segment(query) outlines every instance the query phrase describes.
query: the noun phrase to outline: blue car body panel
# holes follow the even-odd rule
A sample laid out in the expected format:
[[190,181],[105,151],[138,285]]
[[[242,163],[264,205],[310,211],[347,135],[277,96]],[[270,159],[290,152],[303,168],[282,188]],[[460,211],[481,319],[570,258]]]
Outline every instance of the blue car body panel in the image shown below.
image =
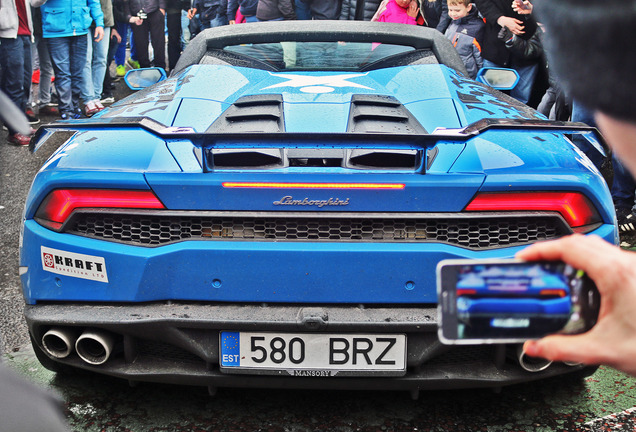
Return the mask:
[[[132,340],[150,339],[175,346],[206,361],[203,371],[188,372],[194,381],[209,372],[224,385],[230,385],[218,369],[218,330],[315,331],[385,332],[409,333],[408,366],[424,365],[427,352],[437,352],[434,309],[437,301],[435,269],[440,260],[456,258],[509,258],[531,242],[522,236],[510,243],[482,243],[481,236],[494,237],[500,219],[512,227],[520,218],[524,229],[544,239],[540,217],[550,221],[550,239],[573,232],[562,216],[553,211],[470,212],[465,209],[480,192],[579,192],[592,204],[599,218],[583,232],[619,242],[611,196],[602,176],[563,131],[549,128],[539,113],[466,77],[456,66],[417,63],[360,70],[278,70],[230,64],[226,58],[214,64],[192,64],[178,69],[171,77],[118,102],[91,119],[51,126],[38,137],[43,141],[58,129],[75,131],[48,160],[35,177],[25,207],[20,244],[21,279],[34,346],[44,357],[43,334],[56,326],[98,327],[118,335],[127,355],[104,373],[143,379],[152,367],[130,370],[136,354]],[[79,208],[62,225],[47,225],[41,212],[53,190],[150,191],[165,209]],[[221,119],[232,127],[231,111],[264,100],[280,100],[280,132],[262,133],[259,122],[235,133],[222,130]],[[204,219],[255,220],[254,224],[289,225],[288,237],[277,237],[266,229],[262,238],[230,238],[225,228],[201,228],[198,237],[178,236],[180,231]],[[355,100],[380,101],[371,117],[394,116],[415,128],[398,134],[389,130],[353,131]],[[331,155],[367,154],[383,162],[383,155],[411,156],[415,162],[401,166],[330,163]],[[250,166],[214,164],[216,154],[263,155],[269,156],[284,148],[281,164]],[[324,219],[337,226],[344,238],[296,236],[296,224],[320,225]],[[155,243],[134,241],[136,230],[161,231],[175,232],[175,240]],[[174,302],[191,307],[198,320],[193,324],[187,313],[167,316],[161,306]],[[353,311],[344,319],[326,319],[319,308]],[[428,30],[383,26],[392,31],[392,38]],[[407,389],[434,376],[424,373],[399,385]],[[376,236],[384,220],[391,220],[393,237]],[[119,312],[99,309],[93,322],[86,305],[108,306]],[[230,30],[220,29],[205,33],[234,40]],[[479,127],[480,122],[504,119],[510,123],[492,127]],[[71,356],[61,361],[76,367],[92,368]],[[367,237],[350,234],[366,223],[370,226]],[[198,37],[187,53],[206,48]],[[90,218],[100,219],[100,235],[90,226]],[[68,262],[64,271],[54,270],[55,261]],[[157,372],[150,380],[164,380],[170,373]],[[505,379],[510,383],[528,379],[514,374]],[[140,318],[135,307],[149,308],[145,318]],[[448,44],[446,40],[430,33],[435,43]],[[258,319],[278,307],[284,312]],[[488,386],[502,380],[499,369]],[[206,307],[220,308],[209,316]],[[243,24],[239,33],[253,28]],[[429,311],[420,318],[417,309]],[[161,328],[151,331],[149,322]]]

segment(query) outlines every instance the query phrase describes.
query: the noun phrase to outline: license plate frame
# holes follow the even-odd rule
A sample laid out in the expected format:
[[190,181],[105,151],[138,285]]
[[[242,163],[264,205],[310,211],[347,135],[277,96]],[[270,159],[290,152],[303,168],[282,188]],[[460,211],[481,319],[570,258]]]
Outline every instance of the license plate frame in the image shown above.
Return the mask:
[[406,334],[356,333],[337,334],[329,333],[286,333],[262,332],[220,331],[219,336],[219,354],[220,372],[230,374],[278,375],[305,377],[322,377],[381,376],[402,376],[406,375],[407,339]]

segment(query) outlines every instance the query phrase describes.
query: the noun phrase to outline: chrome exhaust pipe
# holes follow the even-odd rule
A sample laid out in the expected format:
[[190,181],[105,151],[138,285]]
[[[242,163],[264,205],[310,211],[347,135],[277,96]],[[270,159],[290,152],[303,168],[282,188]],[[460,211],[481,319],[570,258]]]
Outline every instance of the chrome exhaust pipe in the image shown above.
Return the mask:
[[73,349],[78,332],[76,330],[67,328],[52,328],[43,335],[42,342],[43,347],[47,354],[55,358],[61,359],[70,355]]
[[539,372],[544,370],[548,368],[552,363],[552,361],[536,357],[532,357],[527,355],[523,349],[523,345],[518,345],[516,349],[516,357],[519,364],[524,370],[531,372]]
[[113,350],[115,339],[112,334],[98,330],[87,330],[78,338],[75,344],[76,351],[80,358],[91,365],[99,365],[105,363],[110,356]]

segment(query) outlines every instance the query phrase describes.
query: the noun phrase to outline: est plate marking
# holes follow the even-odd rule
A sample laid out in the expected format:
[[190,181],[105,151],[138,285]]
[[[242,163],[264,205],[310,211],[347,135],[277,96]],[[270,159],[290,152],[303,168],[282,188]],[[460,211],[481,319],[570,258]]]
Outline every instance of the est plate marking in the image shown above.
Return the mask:
[[226,373],[287,374],[295,376],[368,376],[373,375],[396,376],[404,375],[406,368],[406,336],[401,334],[306,334],[252,332],[220,332],[221,370]]

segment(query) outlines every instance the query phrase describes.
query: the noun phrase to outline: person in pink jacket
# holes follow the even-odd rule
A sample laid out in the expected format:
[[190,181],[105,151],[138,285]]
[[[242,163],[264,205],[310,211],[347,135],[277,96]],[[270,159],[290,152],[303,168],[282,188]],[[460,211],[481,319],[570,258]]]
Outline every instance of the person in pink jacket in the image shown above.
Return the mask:
[[416,25],[416,21],[419,11],[418,2],[415,0],[389,0],[385,8],[378,17],[378,22],[389,22]]

